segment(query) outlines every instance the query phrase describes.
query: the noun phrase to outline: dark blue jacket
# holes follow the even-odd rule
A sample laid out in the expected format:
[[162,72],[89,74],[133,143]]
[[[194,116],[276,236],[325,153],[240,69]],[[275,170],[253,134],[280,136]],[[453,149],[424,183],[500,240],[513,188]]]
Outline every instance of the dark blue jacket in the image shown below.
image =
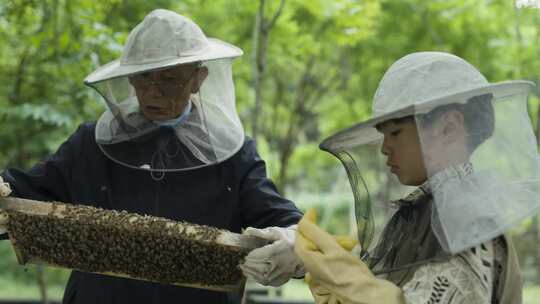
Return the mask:
[[[83,124],[54,154],[44,161],[37,164],[27,172],[15,169],[6,170],[1,176],[13,187],[13,196],[38,200],[69,202],[96,206],[101,208],[123,210],[218,227],[239,233],[245,227],[289,226],[298,222],[302,214],[292,202],[280,196],[271,180],[267,179],[265,164],[258,154],[253,140],[247,138],[239,152],[223,163],[191,171],[166,173],[162,180],[157,181],[147,172],[122,166],[108,159],[101,151],[94,140],[95,124]],[[229,296],[225,293],[146,282],[73,271],[71,275],[64,294],[64,303],[227,303]]]

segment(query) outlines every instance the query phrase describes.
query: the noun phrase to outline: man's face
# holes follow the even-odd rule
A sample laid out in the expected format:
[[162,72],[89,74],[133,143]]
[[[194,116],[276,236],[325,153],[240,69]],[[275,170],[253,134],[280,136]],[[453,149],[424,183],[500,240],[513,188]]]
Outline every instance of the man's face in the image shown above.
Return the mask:
[[414,120],[407,120],[402,122],[388,121],[378,126],[378,130],[383,134],[384,138],[381,149],[381,153],[388,157],[386,163],[392,173],[396,175],[400,182],[405,185],[412,186],[416,186],[420,185],[426,181],[427,177],[426,169],[424,165],[420,143],[416,125]]
[[159,121],[173,119],[181,115],[189,100],[191,94],[198,92],[200,85],[206,76],[207,72],[206,68],[200,68],[193,64],[186,64],[173,67],[165,70],[153,71],[132,76],[129,79],[130,83],[134,86],[138,100],[140,109],[143,114],[147,119]]

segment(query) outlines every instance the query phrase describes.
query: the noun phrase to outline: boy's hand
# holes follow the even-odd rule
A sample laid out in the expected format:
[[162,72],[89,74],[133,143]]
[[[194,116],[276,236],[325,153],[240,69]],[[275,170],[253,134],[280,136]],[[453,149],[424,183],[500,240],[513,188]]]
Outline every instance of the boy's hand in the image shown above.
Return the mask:
[[337,303],[360,304],[373,304],[377,303],[398,304],[405,303],[401,289],[397,286],[388,281],[376,278],[365,264],[357,257],[353,255],[332,236],[323,230],[314,223],[316,217],[311,215],[309,210],[299,223],[295,247],[295,251],[302,260],[310,276],[310,287],[318,304],[328,299]]

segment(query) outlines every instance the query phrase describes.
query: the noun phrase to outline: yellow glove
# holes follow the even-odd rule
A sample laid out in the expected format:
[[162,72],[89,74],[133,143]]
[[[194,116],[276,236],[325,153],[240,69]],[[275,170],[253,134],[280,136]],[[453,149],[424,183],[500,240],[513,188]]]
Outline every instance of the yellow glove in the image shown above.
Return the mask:
[[320,284],[315,280],[311,276],[308,272],[305,277],[305,281],[307,282],[316,304],[344,304],[340,300],[325,287]]
[[[317,292],[322,293],[328,291],[338,302],[323,302],[328,299],[314,293],[314,297],[318,304],[323,303],[366,304],[384,303],[389,304],[405,304],[401,289],[388,281],[376,278],[362,261],[351,254],[340,245],[333,236],[324,231],[314,223],[316,216],[313,211],[308,211],[299,223],[295,246],[295,251],[302,261],[311,278],[310,288],[315,287]],[[318,301],[318,296],[322,301]]]
[[[308,272],[305,277],[305,281],[308,285],[313,296],[316,304],[343,304],[340,300],[326,288],[315,280],[312,277]],[[355,239],[351,238],[347,236],[333,236],[333,237],[341,247],[350,252],[359,242]],[[317,221],[317,214],[315,209],[309,209],[303,217],[314,223],[318,222]],[[314,249],[318,248],[313,242],[309,246]]]
[[[305,277],[305,281],[308,285],[313,296],[316,304],[343,304],[340,300],[326,288],[315,280],[312,277],[308,272]],[[333,236],[333,237],[341,247],[350,252],[358,243],[356,239],[353,239],[347,236]],[[318,222],[317,221],[317,214],[315,209],[309,209],[303,217],[314,223]],[[313,242],[309,246],[314,249],[318,248]]]

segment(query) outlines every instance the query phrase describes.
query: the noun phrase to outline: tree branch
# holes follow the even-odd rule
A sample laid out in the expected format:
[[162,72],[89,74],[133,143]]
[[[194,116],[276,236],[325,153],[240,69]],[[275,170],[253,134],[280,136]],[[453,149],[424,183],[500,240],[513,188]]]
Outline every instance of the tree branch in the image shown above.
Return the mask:
[[280,4],[277,10],[269,23],[267,24],[266,29],[269,30],[272,28],[281,14],[285,4],[285,0],[281,0],[280,3]]

